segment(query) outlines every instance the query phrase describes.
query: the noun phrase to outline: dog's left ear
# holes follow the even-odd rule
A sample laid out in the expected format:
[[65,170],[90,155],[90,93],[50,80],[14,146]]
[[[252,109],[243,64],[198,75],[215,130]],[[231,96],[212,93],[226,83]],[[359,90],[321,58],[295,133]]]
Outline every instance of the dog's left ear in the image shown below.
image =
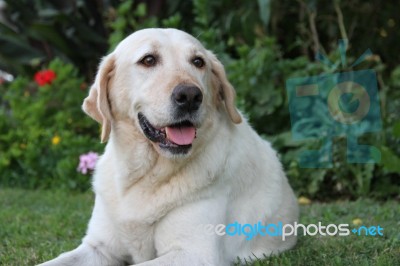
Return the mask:
[[224,68],[222,64],[212,52],[207,51],[209,59],[211,60],[211,71],[214,79],[213,83],[218,87],[219,91],[218,92],[225,104],[225,107],[229,116],[234,123],[238,124],[242,122],[242,119],[235,105],[236,92],[233,87],[227,79],[226,74]]
[[111,85],[110,82],[114,74],[115,64],[115,59],[113,53],[103,58],[103,59],[99,67],[94,83],[91,87],[89,94],[85,99],[83,103],[82,108],[86,114],[87,114],[102,125],[101,142],[103,143],[107,141],[109,137],[111,130],[111,123],[112,119],[111,108],[109,101],[109,90]]

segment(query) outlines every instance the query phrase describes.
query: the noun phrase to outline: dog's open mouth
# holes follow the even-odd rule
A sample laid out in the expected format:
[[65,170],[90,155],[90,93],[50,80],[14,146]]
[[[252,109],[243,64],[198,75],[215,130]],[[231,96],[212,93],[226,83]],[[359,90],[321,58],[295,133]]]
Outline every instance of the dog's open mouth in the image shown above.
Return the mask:
[[166,126],[158,129],[151,125],[151,124],[143,114],[139,113],[138,115],[139,123],[146,137],[150,140],[159,144],[160,148],[166,149],[175,154],[186,154],[191,148],[194,140],[196,136],[196,129],[194,125],[189,121],[185,121],[178,123]]

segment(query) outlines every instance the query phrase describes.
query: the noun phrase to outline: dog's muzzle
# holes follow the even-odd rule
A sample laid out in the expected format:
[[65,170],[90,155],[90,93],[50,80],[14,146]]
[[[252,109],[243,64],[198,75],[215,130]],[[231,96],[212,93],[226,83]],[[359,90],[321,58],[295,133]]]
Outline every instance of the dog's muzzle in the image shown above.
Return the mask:
[[149,140],[158,144],[160,148],[167,150],[174,154],[184,154],[188,153],[196,136],[196,126],[194,123],[198,117],[198,111],[203,100],[203,95],[200,89],[194,85],[180,84],[174,88],[171,95],[172,107],[172,114],[173,120],[178,122],[157,128],[150,123],[143,113],[138,113],[138,120],[144,134]]
[[140,126],[144,134],[149,140],[158,144],[160,148],[170,151],[173,154],[184,154],[188,153],[192,146],[193,141],[196,137],[196,128],[191,122],[187,120],[160,128],[155,128],[142,113],[139,113],[138,116]]

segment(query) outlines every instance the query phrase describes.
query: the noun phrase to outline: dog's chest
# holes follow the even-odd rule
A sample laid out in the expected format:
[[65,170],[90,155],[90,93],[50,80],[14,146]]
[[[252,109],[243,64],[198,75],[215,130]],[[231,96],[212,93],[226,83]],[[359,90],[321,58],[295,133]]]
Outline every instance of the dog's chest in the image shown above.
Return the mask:
[[153,226],[149,225],[142,224],[132,221],[120,221],[119,224],[119,231],[118,233],[122,243],[127,251],[129,255],[132,259],[133,263],[138,263],[156,258],[156,252],[154,244],[154,239]]
[[127,258],[131,258],[134,263],[138,263],[144,261],[154,259],[156,255],[156,252],[154,244],[154,215],[152,215],[153,210],[148,208],[144,201],[139,197],[140,193],[136,192],[123,196],[118,197],[116,193],[100,193],[102,199],[101,201],[104,205],[105,213],[112,226],[110,233],[112,233],[114,239],[117,239],[121,246],[121,249]]
[[94,185],[96,193],[99,199],[99,204],[103,205],[103,209],[107,218],[110,222],[112,226],[111,234],[120,244],[124,257],[131,258],[134,263],[138,263],[144,261],[154,259],[156,255],[155,241],[154,234],[155,228],[160,220],[179,204],[177,198],[182,199],[181,191],[177,185],[170,184],[162,189],[155,191],[154,186],[145,182],[134,183],[129,186],[121,181],[128,181],[130,176],[121,174],[116,178],[110,178],[115,172],[108,175],[103,175],[95,181]]

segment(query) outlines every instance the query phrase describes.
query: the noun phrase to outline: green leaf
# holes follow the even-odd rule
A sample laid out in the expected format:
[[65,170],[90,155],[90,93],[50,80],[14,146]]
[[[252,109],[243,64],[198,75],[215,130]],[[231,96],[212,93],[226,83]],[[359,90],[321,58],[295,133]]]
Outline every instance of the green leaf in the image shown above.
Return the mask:
[[390,172],[400,173],[400,158],[389,148],[385,146],[382,146],[380,150],[381,150],[381,162],[386,170]]
[[147,12],[147,8],[145,3],[140,3],[137,7],[134,13],[135,15],[139,17],[143,17],[145,16]]
[[393,132],[393,136],[398,137],[396,138],[400,138],[400,121],[399,121],[395,123],[393,127],[393,131],[391,132]]
[[118,8],[118,13],[122,15],[126,14],[130,11],[131,11],[132,6],[133,2],[132,0],[127,0],[129,1],[123,1],[119,7]]

